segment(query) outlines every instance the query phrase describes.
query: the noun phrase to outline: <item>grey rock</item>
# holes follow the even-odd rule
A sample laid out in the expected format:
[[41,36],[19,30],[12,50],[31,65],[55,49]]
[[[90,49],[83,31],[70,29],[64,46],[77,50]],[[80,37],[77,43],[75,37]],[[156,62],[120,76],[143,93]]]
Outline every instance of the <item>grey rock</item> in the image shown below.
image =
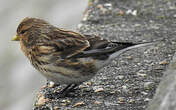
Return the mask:
[[163,78],[157,89],[156,93],[153,100],[149,103],[149,106],[147,110],[176,110],[176,54],[175,54],[172,61],[169,66],[169,67],[165,73],[164,72],[164,76]]
[[[110,65],[102,69],[91,81],[93,84],[87,88],[91,89],[87,93],[85,88],[77,89],[73,94],[77,96],[73,97],[65,97],[70,100],[69,105],[62,105],[60,101],[64,99],[56,99],[53,92],[57,87],[52,89],[48,88],[45,88],[40,91],[46,97],[50,98],[50,102],[48,102],[44,105],[39,107],[35,106],[34,107],[35,110],[43,110],[52,104],[53,106],[57,105],[63,109],[71,109],[76,110],[81,109],[90,110],[94,109],[95,110],[144,110],[147,108],[148,102],[150,102],[163,76],[163,72],[167,69],[169,63],[171,61],[176,49],[176,34],[175,27],[176,21],[174,15],[176,11],[175,6],[175,0],[90,0],[89,5],[84,14],[83,19],[79,26],[78,31],[84,34],[95,34],[107,39],[115,41],[132,42],[136,43],[158,41],[158,43],[152,46],[137,48],[139,49],[134,49],[125,53],[118,58],[113,61]],[[77,107],[73,107],[74,103],[84,101],[84,105]],[[104,91],[98,92],[94,92],[94,87],[102,87]],[[145,72],[145,77],[142,77],[136,74],[139,70]],[[92,103],[97,100],[103,103],[97,104]],[[127,90],[123,90],[123,85],[127,85]],[[150,89],[145,89],[144,85],[151,87]],[[121,75],[125,77],[122,79],[117,78]],[[167,61],[168,63],[164,63],[160,64],[161,61]],[[129,60],[127,57],[129,56],[133,58]],[[147,82],[153,82],[149,84],[144,84]],[[113,85],[113,88],[110,86]],[[164,38],[164,40],[160,40]]]

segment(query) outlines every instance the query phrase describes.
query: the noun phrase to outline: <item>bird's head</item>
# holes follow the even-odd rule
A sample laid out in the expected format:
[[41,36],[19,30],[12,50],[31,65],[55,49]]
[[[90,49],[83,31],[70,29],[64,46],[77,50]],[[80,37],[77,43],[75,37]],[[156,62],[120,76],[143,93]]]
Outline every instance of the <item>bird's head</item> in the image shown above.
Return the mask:
[[16,34],[13,38],[12,41],[21,41],[27,46],[29,46],[33,44],[38,40],[40,40],[44,38],[44,37],[48,37],[46,35],[48,34],[51,28],[51,25],[47,22],[41,19],[34,18],[30,18],[26,17],[28,18],[23,19],[21,23],[18,25],[17,29]]

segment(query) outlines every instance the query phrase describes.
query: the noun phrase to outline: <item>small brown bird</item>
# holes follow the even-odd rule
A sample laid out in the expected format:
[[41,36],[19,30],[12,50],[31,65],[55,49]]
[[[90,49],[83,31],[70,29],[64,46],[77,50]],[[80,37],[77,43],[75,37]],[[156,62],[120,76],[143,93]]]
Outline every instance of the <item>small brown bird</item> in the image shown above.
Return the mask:
[[70,91],[75,87],[81,84],[81,83],[90,79],[96,74],[98,70],[110,63],[113,59],[117,57],[122,53],[130,49],[131,49],[143,46],[151,45],[153,43],[135,44],[131,43],[113,42],[109,41],[98,36],[92,35],[84,35],[71,31],[60,29],[56,27],[51,25],[47,22],[41,19],[33,18],[25,18],[19,25],[17,29],[17,33],[13,40],[16,41],[20,41],[21,48],[23,52],[27,57],[33,66],[43,75],[49,80],[57,84],[67,84],[68,86],[62,90],[60,96],[63,97]]

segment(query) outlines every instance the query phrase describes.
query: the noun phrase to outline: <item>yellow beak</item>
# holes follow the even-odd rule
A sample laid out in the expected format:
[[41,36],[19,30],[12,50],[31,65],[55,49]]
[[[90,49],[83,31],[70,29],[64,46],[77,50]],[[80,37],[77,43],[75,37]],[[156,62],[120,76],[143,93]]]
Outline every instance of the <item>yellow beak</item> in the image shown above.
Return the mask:
[[19,41],[20,39],[20,37],[16,35],[12,38],[12,41]]

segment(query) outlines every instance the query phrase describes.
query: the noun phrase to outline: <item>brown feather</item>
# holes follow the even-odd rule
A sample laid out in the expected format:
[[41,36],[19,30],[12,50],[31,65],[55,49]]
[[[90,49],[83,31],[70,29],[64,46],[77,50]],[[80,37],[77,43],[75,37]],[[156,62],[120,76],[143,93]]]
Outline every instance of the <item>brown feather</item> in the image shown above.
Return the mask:
[[43,20],[34,18],[25,18],[19,25],[17,29],[17,35],[20,36],[20,40],[21,48],[24,53],[28,58],[34,67],[38,70],[45,76],[49,79],[61,83],[79,83],[88,80],[96,74],[96,73],[102,64],[103,66],[105,61],[106,62],[111,54],[118,51],[118,50],[126,48],[134,45],[130,43],[111,42],[98,36],[92,35],[83,35],[79,33],[67,30],[61,29],[51,25],[47,22]]

